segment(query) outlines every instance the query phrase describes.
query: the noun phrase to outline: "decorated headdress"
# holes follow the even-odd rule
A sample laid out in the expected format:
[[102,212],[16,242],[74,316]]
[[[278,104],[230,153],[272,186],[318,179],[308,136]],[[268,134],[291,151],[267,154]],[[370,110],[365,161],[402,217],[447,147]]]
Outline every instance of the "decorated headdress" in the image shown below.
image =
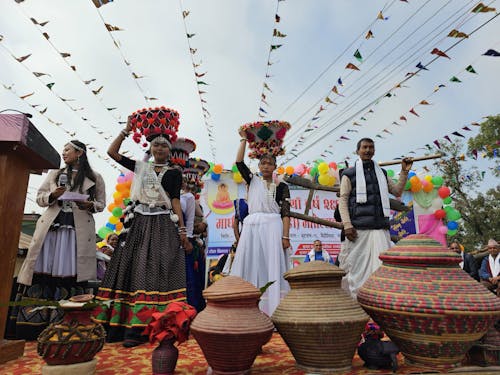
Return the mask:
[[249,143],[250,152],[248,157],[257,159],[266,154],[271,154],[276,157],[284,154],[283,141],[286,133],[291,127],[288,122],[275,120],[271,121],[262,121],[246,124],[240,127],[240,130],[244,130]]
[[187,138],[182,137],[178,139],[172,144],[170,156],[170,160],[171,164],[180,166],[185,168],[190,153],[196,149],[196,145],[195,142]]
[[149,109],[144,108],[136,111],[130,116],[133,133],[132,139],[137,143],[140,143],[143,136],[149,143],[155,136],[162,135],[173,143],[177,138],[177,133],[179,126],[179,115],[177,111],[161,106],[162,107],[148,108]]
[[210,166],[208,162],[202,159],[196,158],[190,158],[183,172],[184,176],[188,179],[188,183],[193,183],[200,187],[203,185],[202,178],[207,172],[209,170]]

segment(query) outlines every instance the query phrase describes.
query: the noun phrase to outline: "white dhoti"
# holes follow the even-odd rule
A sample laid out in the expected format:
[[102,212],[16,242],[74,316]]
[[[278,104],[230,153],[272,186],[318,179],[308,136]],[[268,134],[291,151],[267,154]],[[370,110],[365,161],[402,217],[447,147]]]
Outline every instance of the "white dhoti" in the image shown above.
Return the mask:
[[339,262],[340,266],[346,273],[342,280],[342,288],[350,294],[355,299],[360,288],[371,275],[382,263],[378,256],[391,247],[389,230],[380,229],[378,230],[357,230],[357,238],[354,242],[346,239],[339,255]]

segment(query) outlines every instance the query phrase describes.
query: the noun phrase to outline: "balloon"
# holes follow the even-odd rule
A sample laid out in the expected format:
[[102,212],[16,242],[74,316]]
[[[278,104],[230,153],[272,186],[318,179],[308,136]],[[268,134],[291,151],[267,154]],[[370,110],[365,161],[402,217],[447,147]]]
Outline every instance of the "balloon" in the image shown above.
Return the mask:
[[212,180],[216,181],[220,180],[220,174],[218,174],[214,172],[212,172],[211,177]]
[[327,186],[334,186],[336,181],[336,178],[333,176],[328,175],[329,179]]
[[231,169],[232,172],[234,173],[239,172],[239,171],[236,165],[233,165]]
[[412,178],[410,177],[416,176],[416,173],[414,171],[410,171],[408,174],[408,179]]
[[129,204],[131,200],[130,198],[125,198],[123,201],[123,203],[125,206]]
[[110,224],[113,224],[114,225],[118,223],[119,222],[119,218],[115,216],[111,216],[108,220]]
[[105,239],[108,234],[112,232],[112,231],[113,230],[106,226],[102,226],[98,231],[98,234],[100,238]]
[[453,236],[457,233],[457,229],[453,230],[448,230],[447,233],[448,236]]
[[294,172],[294,167],[290,166],[287,166],[285,169],[285,173],[288,175],[292,175]]
[[434,212],[434,214],[435,218],[439,220],[445,218],[446,216],[446,211],[442,209],[439,209]]
[[214,163],[213,162],[209,162],[209,169],[206,174],[208,174],[212,173],[214,167]]
[[115,187],[116,191],[124,192],[122,191],[127,190],[127,186],[123,183],[118,183]]
[[325,174],[318,176],[318,180],[319,184],[326,186],[327,185],[329,180],[329,176]]
[[305,172],[306,168],[304,164],[300,164],[294,168],[294,173],[298,175],[298,176],[302,176]]
[[277,174],[280,175],[284,174],[285,170],[286,169],[282,166],[281,166],[277,168]]
[[113,203],[110,203],[107,207],[108,211],[111,212],[112,212],[115,207],[117,207],[117,205],[116,204],[112,202]]
[[408,180],[405,185],[405,188],[403,189],[408,190],[411,188],[411,184],[409,180]]
[[426,181],[431,182],[432,182],[432,176],[428,175],[427,174],[424,178]]
[[124,183],[126,180],[124,175],[120,175],[117,179],[117,183],[120,184]]
[[318,170],[321,176],[322,175],[327,173],[329,168],[327,164],[323,162],[318,165]]
[[447,187],[441,186],[438,190],[438,192],[439,196],[443,199],[449,196],[450,194],[450,189]]
[[418,184],[420,181],[420,179],[416,176],[412,176],[409,180],[412,185]]
[[220,174],[222,172],[223,168],[222,164],[217,164],[215,165],[214,165],[213,169],[213,173],[218,174]]
[[447,213],[446,218],[451,221],[455,221],[460,219],[461,218],[461,214],[455,209],[453,209],[448,212]]
[[422,184],[420,183],[416,184],[412,184],[410,188],[410,191],[414,193],[419,192],[421,189],[422,191]]
[[431,181],[435,187],[441,187],[443,183],[443,178],[440,176],[434,176]]
[[121,192],[116,191],[116,192],[113,193],[113,197],[115,201],[119,201],[123,199],[123,197],[121,193]]
[[447,228],[450,230],[457,230],[458,228],[458,223],[455,221],[449,221],[447,224]]
[[108,222],[107,224],[106,222],[106,226],[109,230],[110,228],[110,232],[113,232],[116,227],[115,225]]
[[236,183],[240,184],[243,180],[242,176],[240,172],[237,172],[233,173],[233,179]]
[[388,172],[387,173],[388,177],[391,177],[392,178],[395,174],[394,170],[390,169],[386,171]]
[[338,168],[337,164],[334,162],[330,162],[328,165],[329,167],[335,170]]
[[125,176],[126,181],[132,181],[132,180],[134,176],[134,172],[130,171],[126,173]]
[[424,192],[429,193],[434,189],[434,185],[426,180],[425,179],[422,183],[423,189]]
[[451,204],[452,202],[452,198],[448,196],[449,197],[444,198],[443,201],[444,204]]
[[444,208],[443,208],[446,213],[449,214],[447,213],[451,211],[454,210],[454,208],[450,206],[444,206]]
[[441,234],[446,234],[448,231],[448,227],[443,225],[439,227],[438,230]]
[[116,225],[116,229],[117,231],[121,231],[123,228],[123,224],[122,222],[118,222]]
[[116,207],[112,210],[112,214],[113,216],[118,218],[122,216],[123,214],[123,212],[121,208],[120,207]]
[[317,167],[313,167],[312,169],[311,167],[310,174],[313,178],[314,177],[318,174],[318,169]]

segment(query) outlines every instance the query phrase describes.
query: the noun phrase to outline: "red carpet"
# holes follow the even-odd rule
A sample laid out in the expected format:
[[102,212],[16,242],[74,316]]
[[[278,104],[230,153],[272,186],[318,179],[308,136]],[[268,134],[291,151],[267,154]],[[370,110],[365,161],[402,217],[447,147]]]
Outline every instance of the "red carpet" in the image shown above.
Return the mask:
[[[97,370],[97,375],[151,374],[151,353],[155,346],[147,344],[131,349],[122,348],[121,343],[105,344],[103,351],[97,354],[98,361]],[[279,334],[275,333],[270,342],[263,347],[263,353],[257,357],[252,368],[252,374],[277,374],[302,375],[306,373],[296,369],[293,356]],[[179,346],[179,359],[175,374],[180,375],[206,375],[208,365],[196,341],[192,338]],[[41,369],[44,363],[36,353],[36,342],[26,343],[25,356],[0,366],[0,375],[8,375],[41,374]],[[363,367],[363,362],[357,355],[353,361],[353,367],[351,371],[344,374],[348,375],[391,374],[391,370],[369,370]],[[397,374],[413,374],[436,373],[433,369],[406,365],[402,356],[400,354],[400,368]]]

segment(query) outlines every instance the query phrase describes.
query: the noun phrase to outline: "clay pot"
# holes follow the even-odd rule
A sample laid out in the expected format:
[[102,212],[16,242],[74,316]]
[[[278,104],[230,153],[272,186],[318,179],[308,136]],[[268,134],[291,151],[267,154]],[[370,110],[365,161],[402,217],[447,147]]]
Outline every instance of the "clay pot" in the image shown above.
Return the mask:
[[203,295],[207,301],[207,307],[196,316],[191,325],[191,332],[201,348],[208,363],[211,367],[214,374],[243,374],[249,370],[261,348],[271,338],[274,327],[269,317],[259,310],[258,303],[261,292],[251,284],[236,276],[227,276],[216,282],[204,291]]
[[452,367],[458,365],[476,340],[480,339],[500,316],[500,299],[488,291],[458,266],[462,257],[443,247],[440,243],[427,235],[410,235],[379,256],[384,263],[367,281],[358,293],[358,301],[361,305],[399,347],[406,360],[413,363],[435,367]]
[[289,282],[291,290],[281,302],[272,316],[272,320],[294,356],[298,367],[308,372],[321,373],[329,373],[335,371],[349,371],[356,348],[366,324],[369,318],[360,307],[341,287],[341,279],[346,273],[336,266],[320,261],[313,261],[301,265],[285,273],[284,278]]
[[102,325],[91,320],[91,315],[94,308],[86,309],[82,309],[81,306],[75,307],[70,305],[61,307],[65,313],[61,322],[50,324],[39,336],[37,349],[39,354],[48,365],[65,365],[91,361],[104,345],[106,333]]
[[170,375],[174,373],[176,366],[178,358],[179,352],[177,348],[174,344],[175,342],[175,338],[163,339],[158,346],[153,350],[152,357],[152,363],[153,375]]

